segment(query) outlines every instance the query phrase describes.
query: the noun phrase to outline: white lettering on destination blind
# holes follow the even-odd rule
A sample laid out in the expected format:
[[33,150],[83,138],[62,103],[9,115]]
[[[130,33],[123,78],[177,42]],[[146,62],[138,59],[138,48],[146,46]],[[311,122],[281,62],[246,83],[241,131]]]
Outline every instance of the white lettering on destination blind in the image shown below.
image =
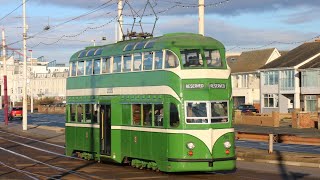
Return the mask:
[[186,89],[200,89],[204,88],[204,84],[187,84],[185,85]]
[[209,87],[213,89],[225,89],[226,88],[226,84],[218,83],[213,83],[215,84],[210,84]]

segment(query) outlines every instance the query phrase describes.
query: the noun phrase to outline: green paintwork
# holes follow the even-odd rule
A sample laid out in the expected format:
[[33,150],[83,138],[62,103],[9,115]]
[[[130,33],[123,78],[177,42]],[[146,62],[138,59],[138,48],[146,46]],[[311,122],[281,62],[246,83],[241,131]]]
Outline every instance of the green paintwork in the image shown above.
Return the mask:
[[[228,79],[180,79],[175,73],[165,70],[158,70],[156,71],[119,73],[74,77],[67,78],[67,90],[78,90],[96,88],[133,87],[154,86],[168,86],[175,92],[179,99],[169,95],[160,94],[156,95],[144,94],[146,95],[113,95],[91,96],[76,96],[68,95],[67,100],[68,104],[84,104],[88,103],[101,104],[110,104],[112,109],[111,116],[111,125],[131,127],[131,104],[139,103],[164,104],[164,125],[160,129],[189,130],[226,129],[232,128],[232,110],[233,104],[231,96],[231,83],[230,74]],[[234,133],[227,133],[220,137],[210,150],[203,141],[193,136],[183,133],[165,133],[124,130],[114,129],[111,133],[111,156],[100,155],[100,128],[70,127],[66,126],[66,154],[71,155],[75,152],[85,152],[86,158],[92,154],[100,160],[104,159],[108,159],[121,164],[126,157],[132,160],[134,167],[158,169],[168,172],[232,170],[235,169],[235,160],[213,162],[213,166],[209,166],[209,162],[174,162],[168,161],[168,158],[179,159],[210,159],[235,157],[234,142]],[[180,59],[180,49],[202,49],[219,49],[223,64],[222,69],[227,69],[225,58],[224,46],[218,41],[212,38],[190,33],[174,33],[155,38],[156,42],[153,48],[134,51],[122,52],[123,48],[130,42],[141,41],[149,41],[147,40],[136,40],[121,42],[109,45],[97,47],[89,47],[85,49],[88,50],[94,48],[103,48],[102,55],[95,57],[85,57],[81,59],[77,58],[80,51],[74,54],[71,58],[70,62],[86,59],[93,59],[97,58],[132,53],[168,49],[176,53]],[[223,100],[229,102],[229,123],[207,124],[185,124],[185,115],[184,102],[189,100],[200,101],[219,101]],[[168,113],[170,108],[170,103],[174,103],[178,107],[180,122],[177,127],[170,127],[170,114]],[[186,89],[184,84],[200,83],[205,85],[203,89]],[[212,83],[222,83],[226,84],[226,89],[210,89],[208,85]],[[193,152],[193,156],[188,155],[188,150],[186,146],[187,142],[193,142],[196,146]],[[226,150],[223,143],[228,140],[233,145],[230,149],[230,154],[225,154]],[[68,105],[66,122],[69,123],[70,109]],[[135,126],[138,127],[157,130],[157,127],[147,127]]]

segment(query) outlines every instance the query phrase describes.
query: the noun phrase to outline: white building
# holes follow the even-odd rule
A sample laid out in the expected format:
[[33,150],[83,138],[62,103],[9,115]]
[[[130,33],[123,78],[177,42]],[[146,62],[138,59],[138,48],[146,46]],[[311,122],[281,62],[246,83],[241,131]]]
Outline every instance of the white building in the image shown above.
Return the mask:
[[[54,97],[60,99],[65,99],[66,95],[66,80],[68,76],[68,69],[70,68],[64,65],[60,65],[55,63],[51,64],[47,62],[37,61],[37,59],[33,59],[27,62],[27,95],[36,99],[43,97]],[[9,101],[14,104],[16,102],[21,102],[23,98],[23,92],[22,94],[24,80],[23,73],[23,62],[15,60],[11,57],[7,59],[7,86]],[[1,61],[1,69],[0,73],[1,85],[1,96],[5,95],[4,94],[3,77],[3,65]]]
[[256,108],[260,109],[260,75],[257,70],[261,67],[279,57],[280,57],[279,51],[275,48],[270,48],[272,49],[267,49],[251,51],[243,52],[238,56],[231,56],[227,58],[227,62],[231,69],[232,87],[232,94],[234,101],[234,106],[238,107],[237,106],[241,104],[253,104]]

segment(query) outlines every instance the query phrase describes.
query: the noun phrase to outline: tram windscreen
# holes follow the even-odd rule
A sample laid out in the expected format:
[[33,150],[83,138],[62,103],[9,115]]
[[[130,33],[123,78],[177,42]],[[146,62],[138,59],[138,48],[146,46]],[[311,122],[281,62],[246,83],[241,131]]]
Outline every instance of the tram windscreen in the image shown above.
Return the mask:
[[197,124],[202,123],[200,124],[220,123],[224,123],[228,122],[228,103],[226,102],[220,102],[216,101],[218,102],[187,102],[186,105],[186,122],[189,123],[193,123]]

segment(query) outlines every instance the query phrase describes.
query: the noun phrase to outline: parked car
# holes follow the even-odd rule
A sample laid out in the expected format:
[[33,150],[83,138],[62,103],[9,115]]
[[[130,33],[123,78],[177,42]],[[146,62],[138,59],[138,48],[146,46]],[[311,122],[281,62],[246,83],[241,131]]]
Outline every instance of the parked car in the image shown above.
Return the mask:
[[23,111],[22,107],[12,107],[12,108],[9,113],[9,120],[18,119],[22,120],[23,115]]
[[243,104],[244,105],[239,105],[237,108],[237,110],[241,110],[242,113],[251,112],[259,113],[259,110],[254,107],[253,105]]

